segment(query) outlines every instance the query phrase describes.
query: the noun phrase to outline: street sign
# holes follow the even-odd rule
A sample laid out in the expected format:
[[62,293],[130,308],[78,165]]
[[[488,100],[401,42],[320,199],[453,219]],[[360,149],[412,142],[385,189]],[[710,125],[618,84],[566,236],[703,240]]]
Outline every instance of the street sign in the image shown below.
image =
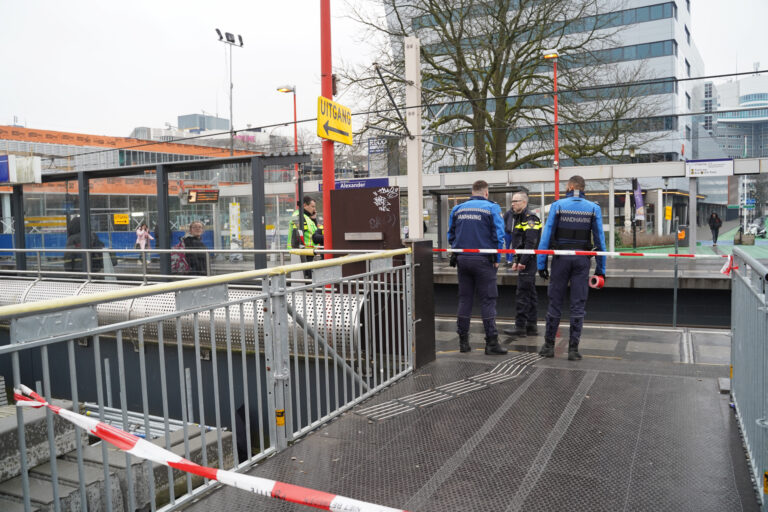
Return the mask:
[[746,200],[746,204],[750,205],[751,204],[755,204],[756,202],[757,201],[753,198],[747,198]]
[[319,137],[349,145],[353,144],[351,120],[351,111],[349,108],[334,102],[327,98],[320,96],[318,100],[317,129],[317,133]]
[[[360,189],[365,188],[372,188],[389,187],[389,178],[368,178],[370,179],[336,180],[334,185],[336,190]],[[319,191],[322,191],[322,182],[319,185]]]
[[114,214],[113,216],[115,225],[128,225],[129,223],[129,215],[127,214]]
[[727,209],[739,209],[740,207],[740,205],[736,204],[729,204],[728,206],[727,204]]
[[672,206],[665,206],[665,220],[672,220]]

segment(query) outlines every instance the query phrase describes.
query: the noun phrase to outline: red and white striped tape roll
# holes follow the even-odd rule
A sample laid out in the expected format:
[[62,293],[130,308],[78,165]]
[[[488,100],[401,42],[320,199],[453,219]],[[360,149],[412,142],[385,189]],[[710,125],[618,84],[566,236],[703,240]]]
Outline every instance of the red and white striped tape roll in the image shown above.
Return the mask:
[[41,396],[22,384],[19,389],[13,389],[17,406],[27,406],[35,408],[46,407],[63,418],[86,430],[90,433],[122,450],[140,458],[181,470],[240,489],[261,495],[330,511],[391,512],[406,512],[399,509],[395,509],[278,481],[198,465],[173,453],[125,431],[91,418],[87,417],[48,403]]
[[600,289],[604,287],[605,281],[603,276],[594,275],[590,278],[589,282],[589,286],[594,289]]
[[640,257],[653,257],[664,258],[668,257],[687,258],[728,258],[728,255],[706,254],[679,254],[623,252],[609,251],[588,251],[566,250],[513,249],[455,249],[433,248],[433,252],[471,253],[490,254],[517,254],[540,255],[595,256],[617,256]]

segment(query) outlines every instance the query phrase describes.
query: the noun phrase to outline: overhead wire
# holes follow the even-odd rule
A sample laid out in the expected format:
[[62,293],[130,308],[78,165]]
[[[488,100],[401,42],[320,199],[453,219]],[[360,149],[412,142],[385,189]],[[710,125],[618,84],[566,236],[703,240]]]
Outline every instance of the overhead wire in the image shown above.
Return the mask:
[[[768,73],[768,70],[755,70],[746,72],[740,72],[694,77],[675,78],[670,77],[613,84],[607,84],[568,89],[558,90],[558,95],[637,86],[645,86],[661,84],[718,79],[746,75],[756,75]],[[442,102],[422,103],[417,105],[392,107],[350,113],[354,116],[359,116],[375,114],[390,113],[398,109],[405,110],[419,108],[441,107],[462,104],[468,104],[498,100],[553,95],[553,90],[498,96],[490,96],[479,99],[460,99]],[[182,144],[186,141],[202,139],[231,134],[230,130],[177,138],[169,141],[148,141],[118,148],[108,148],[80,153],[76,156],[81,156],[123,150],[129,150],[167,144]],[[702,115],[714,115],[722,113],[741,112],[746,112],[765,109],[765,106],[745,109],[720,110],[709,112],[681,113],[673,113],[631,118],[578,121],[557,124],[561,126],[576,125],[607,121],[628,121],[648,119],[663,117],[684,117]],[[317,122],[317,117],[285,122],[274,123],[233,130],[234,134],[261,132],[262,130],[312,122]],[[474,133],[474,130],[460,130],[462,131],[422,134],[421,137],[441,135],[453,135],[467,133]],[[274,148],[274,144],[262,144],[237,151],[257,151],[262,148],[266,150]],[[532,127],[544,127],[555,126],[550,123],[536,124]],[[217,149],[210,146],[201,146],[211,149]]]

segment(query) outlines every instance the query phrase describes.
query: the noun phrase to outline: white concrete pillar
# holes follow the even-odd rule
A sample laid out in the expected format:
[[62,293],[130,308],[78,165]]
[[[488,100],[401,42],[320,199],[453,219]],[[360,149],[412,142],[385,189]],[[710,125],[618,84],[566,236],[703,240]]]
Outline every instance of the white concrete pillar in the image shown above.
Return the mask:
[[697,236],[697,178],[689,178],[689,215],[688,213],[689,221],[689,240],[690,254],[695,254],[696,250]]
[[658,237],[663,235],[664,209],[665,211],[663,189],[657,189],[656,212],[656,233]]
[[407,176],[408,198],[408,215],[409,237],[416,239],[423,238],[423,216],[422,157],[421,120],[422,114],[421,101],[420,46],[419,38],[407,37],[404,39],[405,57],[406,101],[406,125],[410,135],[407,139]]
[[608,250],[612,252],[615,251],[615,184],[613,176],[613,169],[611,166],[611,176],[609,180],[608,216],[609,218],[609,243]]

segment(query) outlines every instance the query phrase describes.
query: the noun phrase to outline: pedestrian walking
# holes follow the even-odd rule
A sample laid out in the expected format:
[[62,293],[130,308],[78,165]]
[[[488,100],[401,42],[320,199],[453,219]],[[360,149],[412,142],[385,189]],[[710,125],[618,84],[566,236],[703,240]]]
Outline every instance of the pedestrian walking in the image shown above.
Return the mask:
[[719,230],[722,225],[722,221],[716,213],[712,212],[710,217],[708,220],[708,224],[710,228],[712,236],[713,246],[717,246],[717,242],[718,238]]
[[[598,204],[587,200],[584,193],[586,181],[580,176],[573,176],[568,180],[566,197],[553,203],[542,234],[539,249],[590,250],[605,251],[605,245],[601,210]],[[548,290],[549,303],[546,317],[545,342],[539,353],[542,357],[554,357],[554,344],[561,317],[561,307],[570,282],[570,326],[568,356],[568,360],[580,360],[582,357],[578,350],[584,320],[591,263],[589,256],[553,256],[551,278]],[[537,255],[537,264],[539,275],[546,280],[551,276],[547,268],[547,255]],[[605,256],[597,256],[595,275],[605,277]]]
[[136,231],[136,237],[135,247],[136,249],[145,250],[149,240],[154,240],[154,238],[149,231],[149,229],[146,223],[143,221]]
[[[456,259],[452,258],[458,268],[459,303],[457,314],[457,331],[459,338],[461,352],[468,352],[472,349],[469,344],[469,332],[473,301],[476,291],[479,296],[483,325],[485,333],[485,355],[504,355],[508,350],[498,343],[498,332],[496,326],[496,302],[498,295],[496,279],[501,254],[455,253]],[[454,207],[449,218],[448,241],[453,249],[504,249],[504,228],[500,206],[489,200],[488,184],[482,180],[477,180],[472,187],[472,195],[469,200]]]

